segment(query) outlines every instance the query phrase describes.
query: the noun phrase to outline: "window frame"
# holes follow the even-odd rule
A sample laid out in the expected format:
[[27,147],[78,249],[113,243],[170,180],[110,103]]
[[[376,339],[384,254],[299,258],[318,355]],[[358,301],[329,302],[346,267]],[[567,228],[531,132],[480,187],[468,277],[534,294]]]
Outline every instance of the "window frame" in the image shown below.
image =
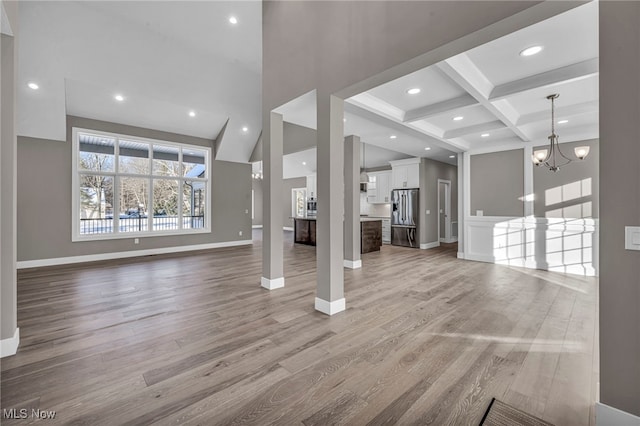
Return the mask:
[[[72,234],[72,242],[167,236],[172,236],[211,233],[211,157],[212,151],[211,147],[181,143],[89,129],[72,127]],[[97,175],[113,177],[114,197],[113,204],[113,232],[98,234],[80,234],[80,175]],[[149,184],[148,193],[149,206],[148,211],[148,230],[127,232],[119,229],[120,212],[119,203],[120,179],[124,177],[147,179]],[[205,151],[205,178],[185,178],[185,176],[173,176],[153,175],[153,145],[160,145],[168,147],[178,148],[179,164],[183,165],[183,150],[196,150]],[[176,180],[181,188],[178,200],[178,229],[170,230],[153,230],[153,181],[159,179]],[[82,170],[79,166],[79,134],[85,134],[114,139],[114,166],[113,171],[105,172],[98,172],[87,170]],[[184,223],[182,210],[184,193],[183,185],[187,181],[204,182],[206,190],[204,223],[204,228],[183,228]],[[146,174],[120,173],[119,145],[121,139],[149,144],[149,168]]]

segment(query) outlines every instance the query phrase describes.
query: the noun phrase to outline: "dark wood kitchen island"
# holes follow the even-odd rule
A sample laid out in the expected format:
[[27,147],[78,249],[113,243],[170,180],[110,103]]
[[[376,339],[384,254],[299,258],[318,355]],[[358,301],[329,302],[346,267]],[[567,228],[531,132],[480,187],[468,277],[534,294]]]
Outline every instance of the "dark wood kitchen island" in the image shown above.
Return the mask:
[[[379,251],[382,244],[382,220],[375,218],[361,218],[361,253],[366,253],[375,251]],[[294,243],[316,246],[316,216],[308,216],[306,217],[294,217]]]

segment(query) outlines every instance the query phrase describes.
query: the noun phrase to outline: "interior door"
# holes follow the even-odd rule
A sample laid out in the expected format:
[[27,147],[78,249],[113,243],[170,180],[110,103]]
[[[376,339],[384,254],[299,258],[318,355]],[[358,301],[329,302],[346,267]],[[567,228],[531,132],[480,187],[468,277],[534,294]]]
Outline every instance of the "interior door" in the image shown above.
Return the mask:
[[438,189],[439,227],[439,240],[450,240],[451,236],[451,206],[450,185],[450,181],[438,181]]

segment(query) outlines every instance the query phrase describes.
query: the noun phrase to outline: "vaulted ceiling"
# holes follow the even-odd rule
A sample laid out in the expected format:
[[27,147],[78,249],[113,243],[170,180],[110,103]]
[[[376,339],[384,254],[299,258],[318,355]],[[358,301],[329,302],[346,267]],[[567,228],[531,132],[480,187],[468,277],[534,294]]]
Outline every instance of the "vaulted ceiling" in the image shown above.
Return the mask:
[[[69,114],[212,139],[220,137],[216,158],[231,161],[248,162],[261,130],[261,1],[170,2],[21,2],[18,113],[19,135],[58,140],[66,139],[65,116]],[[456,164],[455,152],[515,148],[527,143],[544,145],[550,130],[550,106],[546,96],[557,92],[557,129],[561,142],[598,137],[598,61],[597,2],[592,2],[350,98],[345,105],[345,135],[356,134],[371,148],[369,168],[398,157],[419,156]],[[287,121],[315,129],[315,96],[312,92],[280,108]],[[529,46],[543,47],[537,55],[523,57],[518,53]],[[293,162],[312,164],[313,149]],[[28,89],[28,82],[38,82],[39,90]],[[124,101],[114,101],[114,94],[123,94]],[[411,88],[421,89],[417,95],[406,93]],[[238,19],[235,25],[229,21],[231,15]]]
[[[65,119],[67,114],[155,129],[211,139],[217,138],[225,128],[217,148],[217,159],[247,162],[261,130],[261,58],[262,6],[260,1],[165,2],[67,2],[29,1],[20,3],[18,135],[57,140],[66,139]],[[38,83],[39,90],[28,89],[28,82]],[[123,101],[114,100],[116,94],[123,95]],[[236,25],[228,21],[232,16],[237,19]]]

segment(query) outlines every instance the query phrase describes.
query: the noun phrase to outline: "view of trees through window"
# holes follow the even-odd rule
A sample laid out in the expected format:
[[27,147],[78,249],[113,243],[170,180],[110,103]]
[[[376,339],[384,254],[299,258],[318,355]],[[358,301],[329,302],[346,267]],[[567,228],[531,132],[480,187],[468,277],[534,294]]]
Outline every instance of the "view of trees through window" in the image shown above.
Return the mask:
[[188,230],[205,228],[206,196],[208,179],[207,160],[208,151],[194,146],[166,144],[125,138],[109,137],[78,132],[76,137],[77,161],[76,168],[79,200],[79,220],[76,228],[81,236],[101,234],[136,233]]

